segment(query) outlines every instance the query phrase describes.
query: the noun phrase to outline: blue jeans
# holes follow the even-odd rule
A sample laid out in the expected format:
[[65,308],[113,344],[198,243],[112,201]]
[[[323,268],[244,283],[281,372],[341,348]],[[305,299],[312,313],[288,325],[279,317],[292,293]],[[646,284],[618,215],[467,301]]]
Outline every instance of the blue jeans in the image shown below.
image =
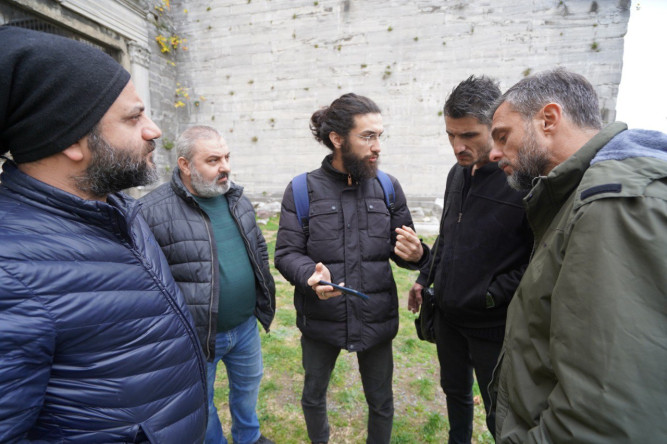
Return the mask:
[[256,316],[251,316],[247,321],[230,330],[217,333],[216,338],[214,362],[207,362],[208,409],[209,413],[205,444],[227,444],[214,402],[214,385],[217,365],[221,359],[225,365],[229,383],[229,405],[232,421],[231,427],[233,442],[239,444],[255,443],[260,437],[259,421],[256,412],[256,407],[260,383],[263,373],[263,366],[260,339]]

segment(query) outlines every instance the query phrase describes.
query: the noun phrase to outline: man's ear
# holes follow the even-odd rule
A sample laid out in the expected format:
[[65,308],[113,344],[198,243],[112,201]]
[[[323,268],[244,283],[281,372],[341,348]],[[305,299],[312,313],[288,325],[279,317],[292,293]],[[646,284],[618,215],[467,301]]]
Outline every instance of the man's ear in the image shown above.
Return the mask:
[[183,157],[179,157],[177,160],[177,164],[180,171],[180,172],[189,177],[191,174],[188,160]]
[[545,134],[552,133],[557,129],[560,124],[563,117],[563,112],[562,108],[559,104],[555,103],[549,103],[542,108],[541,112],[542,126],[542,130]]
[[334,133],[333,131],[329,133],[329,136],[330,140],[336,149],[340,149],[342,145],[344,138],[335,132]]
[[67,158],[73,162],[79,162],[83,160],[84,156],[84,151],[88,150],[87,140],[86,136],[68,147],[64,150],[62,152]]

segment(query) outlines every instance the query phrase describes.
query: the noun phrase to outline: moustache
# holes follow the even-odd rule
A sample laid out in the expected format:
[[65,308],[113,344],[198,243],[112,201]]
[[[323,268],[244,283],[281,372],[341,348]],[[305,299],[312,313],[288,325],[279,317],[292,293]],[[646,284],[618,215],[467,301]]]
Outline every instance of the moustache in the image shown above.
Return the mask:
[[228,173],[224,172],[220,174],[219,174],[217,178],[217,180],[226,179],[228,178]]
[[146,155],[152,152],[156,149],[156,143],[154,139],[150,139],[152,140],[146,141],[146,145],[145,152]]

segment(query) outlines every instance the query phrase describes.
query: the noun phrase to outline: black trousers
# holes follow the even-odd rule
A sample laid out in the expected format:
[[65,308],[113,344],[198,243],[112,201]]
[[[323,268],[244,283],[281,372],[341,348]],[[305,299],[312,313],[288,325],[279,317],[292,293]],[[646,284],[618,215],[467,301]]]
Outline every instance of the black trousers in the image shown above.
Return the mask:
[[[390,442],[394,411],[392,386],[393,366],[392,343],[388,341],[361,352],[357,352],[357,356],[363,388],[369,410],[367,427],[368,433],[367,443],[378,444],[386,444]],[[327,415],[326,396],[331,374],[341,349],[337,347],[302,336],[301,340],[302,350],[302,361],[305,372],[305,378],[301,402],[309,438],[313,442],[328,442],[330,430]]]
[[488,386],[492,378],[492,374],[502,347],[504,328],[498,327],[488,330],[463,329],[446,321],[440,311],[436,311],[435,332],[438,357],[441,369],[441,386],[446,396],[449,424],[449,444],[467,444],[471,443],[474,410],[473,397],[473,368],[475,372],[487,415],[486,422],[489,430],[495,438],[495,412],[490,412],[490,396],[488,390]]

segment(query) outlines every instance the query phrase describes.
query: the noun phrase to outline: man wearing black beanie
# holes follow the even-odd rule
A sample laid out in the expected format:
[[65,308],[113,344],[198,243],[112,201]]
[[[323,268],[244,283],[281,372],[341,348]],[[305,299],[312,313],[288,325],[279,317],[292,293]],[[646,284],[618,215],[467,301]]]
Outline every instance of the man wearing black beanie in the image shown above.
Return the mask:
[[201,443],[207,425],[205,363],[188,309],[156,241],[138,212],[138,203],[119,191],[152,182],[156,177],[152,155],[160,130],[147,115],[127,71],[109,56],[85,44],[49,34],[5,26],[0,29],[0,154],[10,153],[0,176],[0,421],[0,442],[106,442]]

